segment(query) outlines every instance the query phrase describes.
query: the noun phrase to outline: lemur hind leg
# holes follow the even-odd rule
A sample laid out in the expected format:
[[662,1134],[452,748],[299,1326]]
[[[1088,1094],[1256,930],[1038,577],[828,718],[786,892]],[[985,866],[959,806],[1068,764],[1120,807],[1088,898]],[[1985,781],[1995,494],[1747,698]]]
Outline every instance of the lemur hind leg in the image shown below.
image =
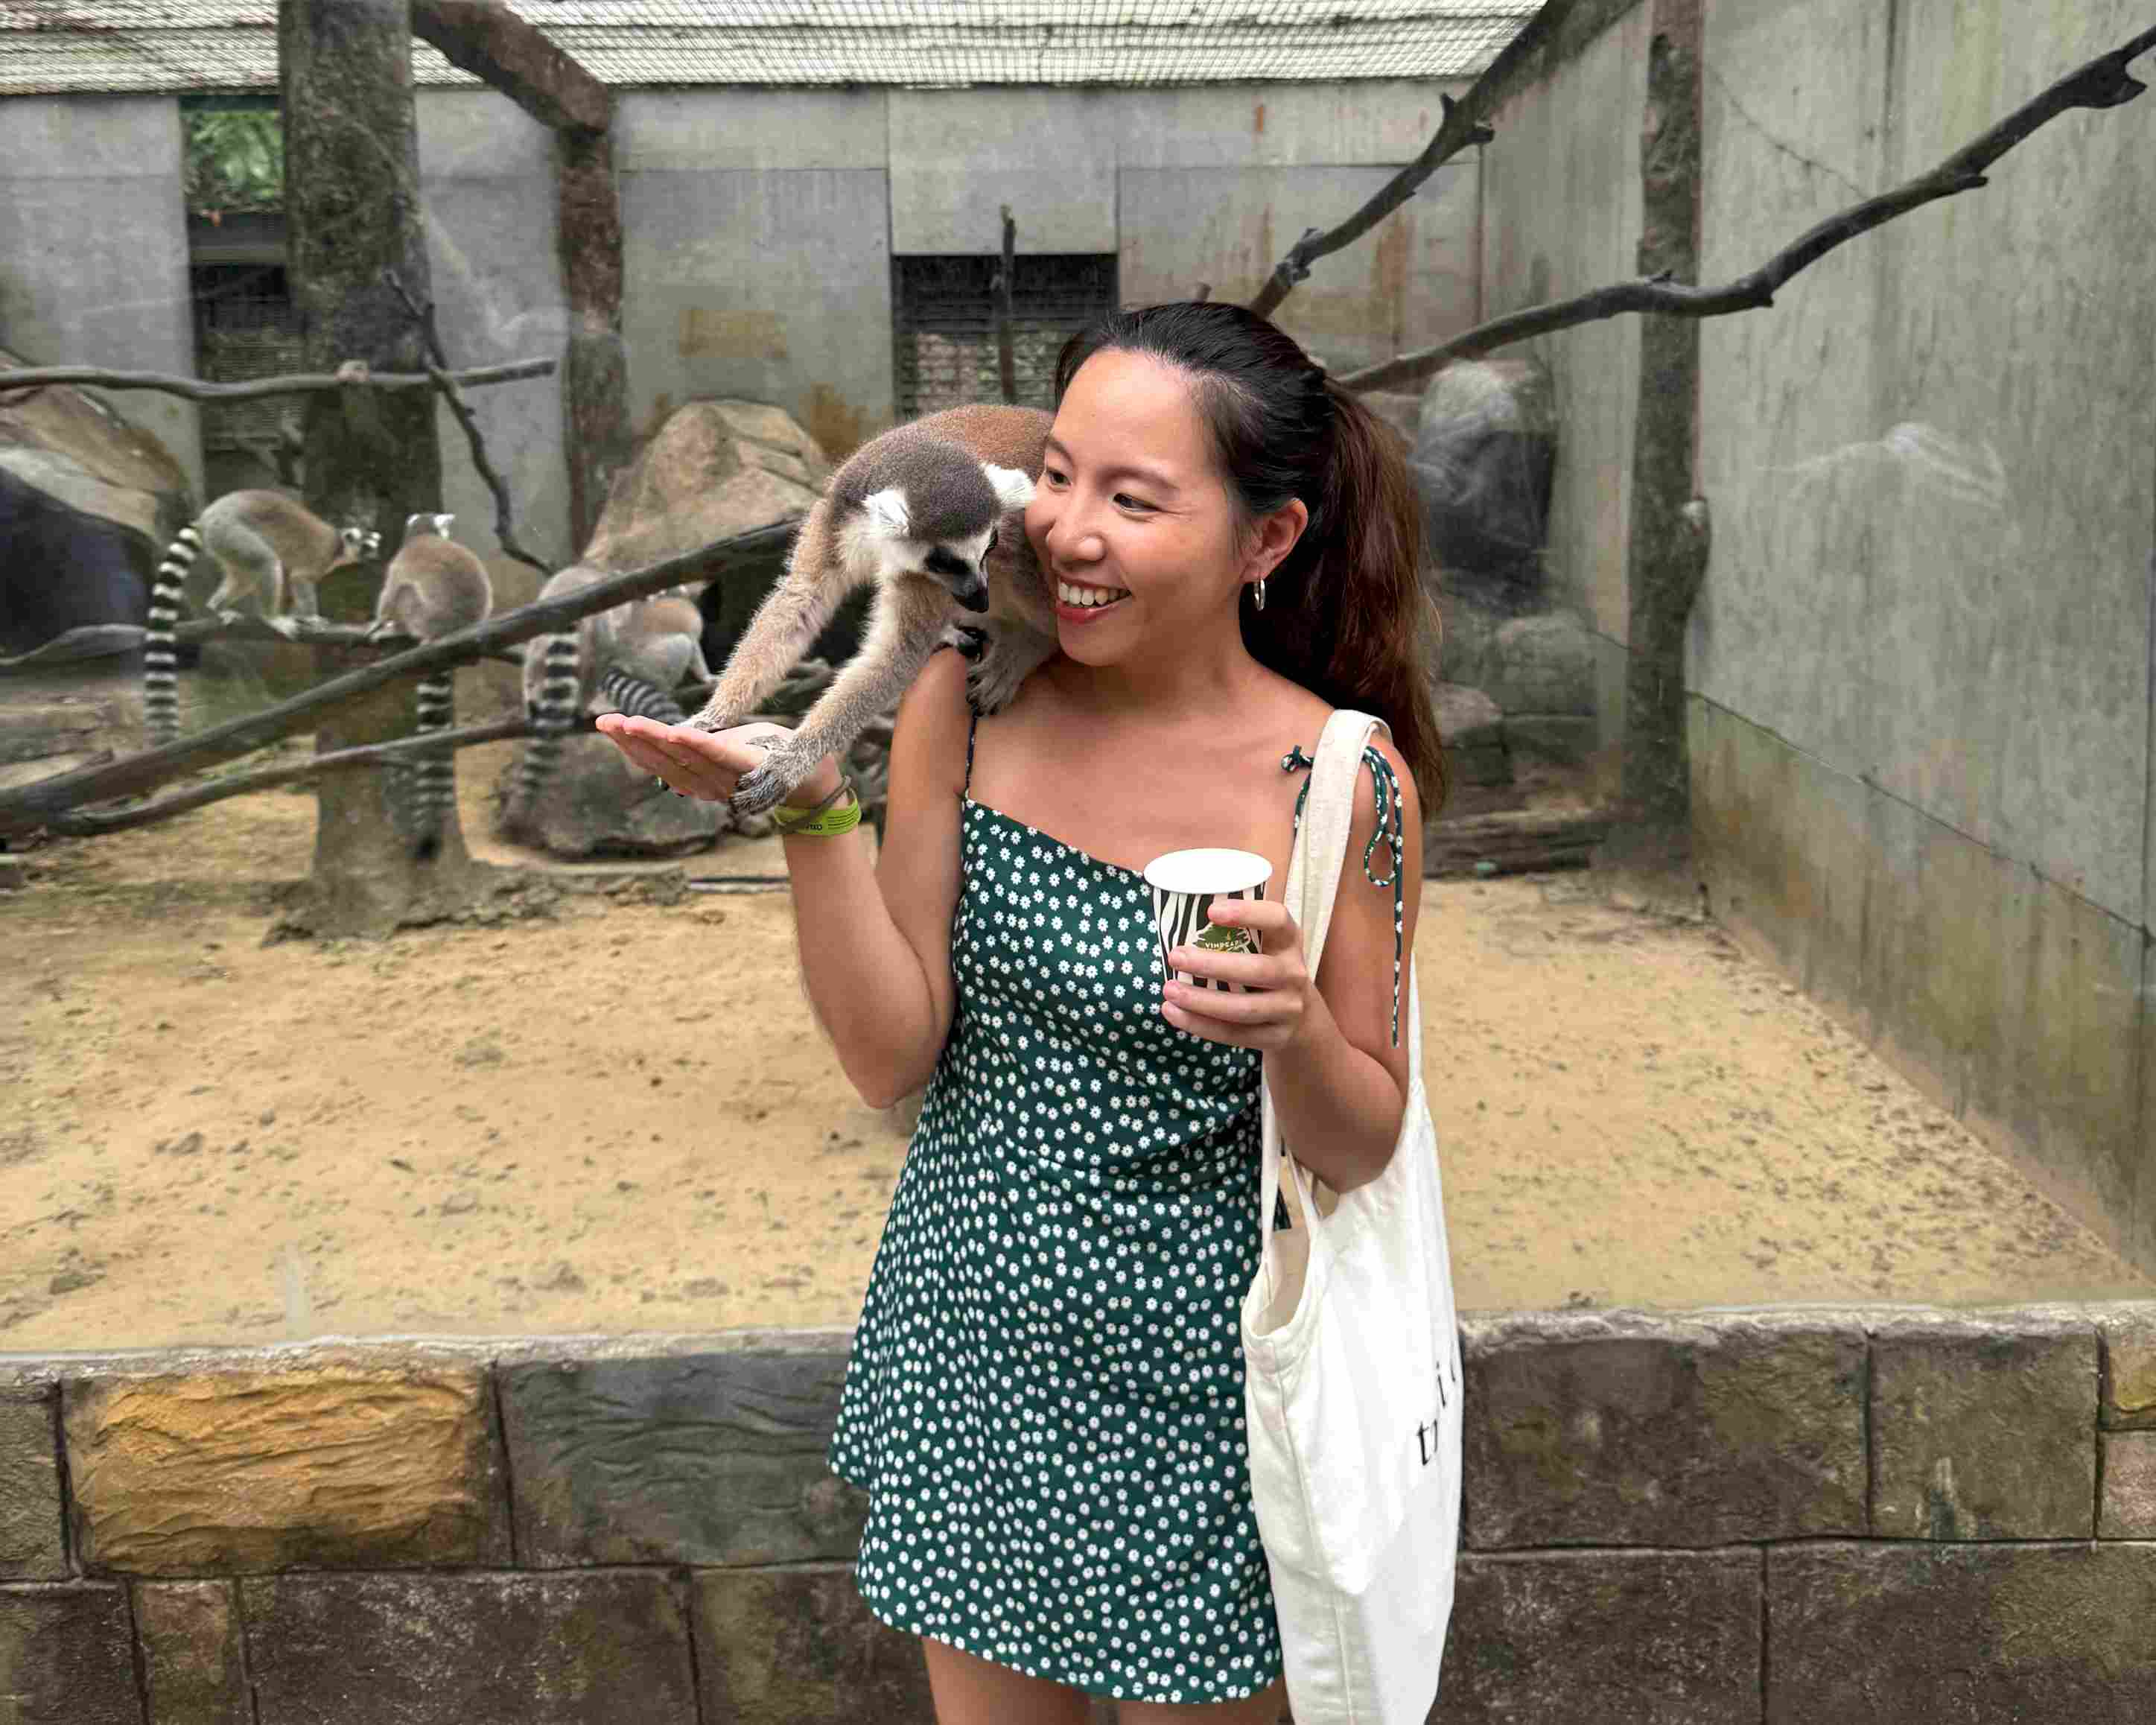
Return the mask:
[[740,778],[730,804],[737,814],[757,814],[778,803],[804,780],[826,753],[843,756],[869,724],[896,703],[943,639],[948,619],[949,598],[939,585],[921,579],[901,579],[880,588],[868,638],[790,735],[771,748],[762,762]]
[[976,711],[984,715],[995,713],[1014,699],[1027,677],[1059,649],[1059,642],[1029,629],[999,629],[968,670],[968,697]]

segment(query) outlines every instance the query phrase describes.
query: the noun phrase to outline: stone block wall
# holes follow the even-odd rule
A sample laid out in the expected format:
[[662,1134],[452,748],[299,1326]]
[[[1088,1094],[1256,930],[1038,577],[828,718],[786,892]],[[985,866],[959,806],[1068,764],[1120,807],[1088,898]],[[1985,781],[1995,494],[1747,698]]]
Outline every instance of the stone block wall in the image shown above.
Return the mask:
[[[836,1329],[707,1336],[385,1343],[0,1358],[0,1725],[596,1725],[934,1719],[917,1641],[870,1615],[851,1578],[866,1502],[825,1463],[850,1332]],[[1433,1725],[1530,1719],[1548,1725],[1717,1725],[1861,1717],[1872,1724],[2156,1717],[2156,1301],[1969,1310],[1836,1306],[1465,1314],[1467,1417],[1460,1579]]]

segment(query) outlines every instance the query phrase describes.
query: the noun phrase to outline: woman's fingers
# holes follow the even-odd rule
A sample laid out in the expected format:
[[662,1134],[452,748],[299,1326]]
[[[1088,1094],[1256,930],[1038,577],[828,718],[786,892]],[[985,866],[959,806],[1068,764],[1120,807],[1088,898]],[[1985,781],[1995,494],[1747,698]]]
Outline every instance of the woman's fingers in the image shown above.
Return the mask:
[[730,797],[743,768],[728,766],[713,759],[709,752],[682,742],[678,727],[666,726],[629,715],[603,715],[595,723],[636,767],[659,778],[677,792],[711,800]]

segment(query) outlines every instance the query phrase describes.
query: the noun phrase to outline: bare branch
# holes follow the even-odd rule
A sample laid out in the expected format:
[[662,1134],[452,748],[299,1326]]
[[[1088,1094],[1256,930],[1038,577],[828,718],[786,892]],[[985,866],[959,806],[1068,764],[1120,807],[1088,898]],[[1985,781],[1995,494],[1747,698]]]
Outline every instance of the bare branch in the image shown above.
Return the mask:
[[1466,148],[1490,141],[1495,135],[1485,121],[1502,90],[1508,87],[1520,63],[1537,51],[1561,29],[1578,0],[1548,0],[1490,64],[1458,100],[1440,93],[1443,114],[1438,131],[1421,153],[1350,217],[1329,232],[1308,228],[1278,264],[1248,309],[1260,316],[1268,316],[1310,273],[1310,265],[1319,258],[1349,246],[1413,196],[1440,166]]
[[1787,280],[1850,239],[1928,203],[1984,185],[1989,166],[2046,121],[2073,108],[2110,108],[2130,100],[2147,87],[2124,69],[2128,62],[2156,46],[2156,27],[2061,78],[1932,171],[1823,220],[1752,272],[1720,287],[1703,288],[1658,276],[1605,286],[1564,300],[1530,307],[1490,321],[1447,341],[1337,377],[1340,387],[1358,390],[1380,389],[1421,380],[1455,358],[1473,356],[1530,337],[1631,311],[1702,318],[1768,306]]
[[718,579],[737,571],[779,565],[797,525],[790,519],[727,537],[637,570],[611,577],[578,591],[504,612],[467,629],[335,677],[288,701],[101,768],[79,769],[0,793],[0,838],[33,829],[58,814],[88,803],[136,794],[167,780],[249,752],[310,726],[322,711],[398,680],[476,660],[539,634],[559,632],[583,617],[688,581]]
[[[47,819],[49,830],[68,836],[96,836],[155,824],[220,800],[264,791],[331,772],[398,763],[419,757],[528,735],[532,728],[529,719],[521,716],[337,751],[251,773],[216,778],[151,803],[131,808],[93,807],[76,809]],[[591,717],[582,715],[572,729],[593,729]]]
[[[0,398],[11,398],[18,393],[36,388],[59,385],[87,385],[106,389],[151,389],[198,401],[229,401],[362,387],[390,388],[434,388],[434,379],[427,373],[374,373],[361,377],[323,374],[292,374],[223,384],[158,373],[116,371],[85,366],[0,370]],[[550,375],[558,364],[553,358],[534,358],[453,373],[453,381],[462,387],[476,387]]]
[[1004,404],[1014,404],[1017,400],[1014,339],[1014,221],[1009,204],[1001,206],[1002,229],[1002,259],[996,282],[995,315],[1001,394]]
[[548,577],[554,572],[525,550],[515,536],[510,497],[505,481],[492,466],[475,419],[448,369],[447,357],[438,332],[434,306],[431,301],[423,308],[416,301],[393,269],[384,268],[382,278],[401,300],[418,326],[431,358],[427,372],[465,433],[475,467],[494,495],[496,506],[495,536],[504,552]]

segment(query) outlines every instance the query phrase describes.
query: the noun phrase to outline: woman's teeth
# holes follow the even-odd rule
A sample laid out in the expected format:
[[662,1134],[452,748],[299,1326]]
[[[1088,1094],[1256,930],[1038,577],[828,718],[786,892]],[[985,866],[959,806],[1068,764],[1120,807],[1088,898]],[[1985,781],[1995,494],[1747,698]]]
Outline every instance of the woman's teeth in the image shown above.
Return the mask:
[[1081,606],[1098,606],[1111,603],[1128,595],[1127,589],[1108,589],[1077,586],[1059,582],[1057,588],[1058,597],[1063,603]]

